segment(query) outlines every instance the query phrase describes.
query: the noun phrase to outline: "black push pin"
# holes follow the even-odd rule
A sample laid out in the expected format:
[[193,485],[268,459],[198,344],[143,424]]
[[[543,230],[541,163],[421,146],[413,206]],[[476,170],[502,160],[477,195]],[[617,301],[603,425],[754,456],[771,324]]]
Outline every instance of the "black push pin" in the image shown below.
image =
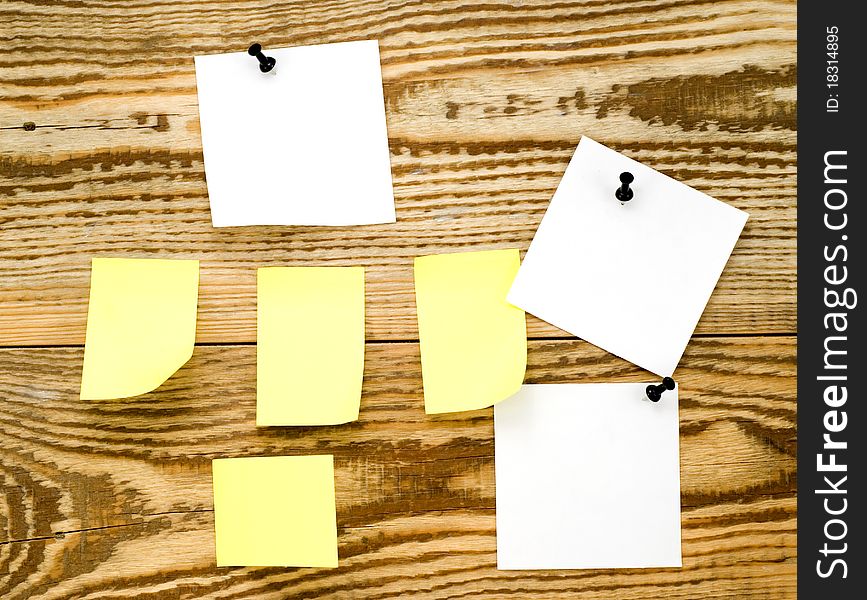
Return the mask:
[[648,399],[653,402],[658,402],[665,391],[673,390],[675,387],[675,381],[670,377],[665,377],[660,385],[648,385],[646,388],[646,394]]
[[615,195],[622,205],[633,198],[633,191],[629,186],[634,180],[634,176],[628,172],[622,172],[619,177],[622,185],[615,191]]
[[248,54],[257,58],[259,62],[259,68],[262,73],[267,73],[274,69],[276,63],[276,59],[272,57],[268,57],[263,54],[261,44],[255,43],[248,48]]

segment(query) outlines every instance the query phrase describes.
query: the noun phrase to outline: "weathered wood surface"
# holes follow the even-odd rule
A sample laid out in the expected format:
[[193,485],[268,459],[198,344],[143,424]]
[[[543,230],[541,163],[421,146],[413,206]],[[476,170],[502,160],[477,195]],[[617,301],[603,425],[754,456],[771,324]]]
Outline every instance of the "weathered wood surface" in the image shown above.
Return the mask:
[[[0,5],[0,408],[0,598],[27,598],[567,598],[595,599],[790,598],[795,596],[795,3],[790,1],[626,0],[445,0],[209,1],[13,0]],[[586,134],[751,214],[748,223],[677,372],[681,388],[681,445],[684,569],[511,572],[496,571],[491,410],[432,418],[423,414],[411,265],[413,256],[437,252],[514,247],[525,250],[580,136]],[[369,38],[380,40],[398,223],[352,228],[264,227],[216,230],[210,227],[192,55],[241,50],[254,39],[269,47]],[[366,265],[368,356],[360,422],[340,427],[255,429],[255,267],[285,265]],[[135,400],[81,403],[77,397],[92,256],[178,257],[202,259],[198,337],[194,358],[159,391]],[[335,454],[341,565],[338,570],[214,568],[210,461],[213,457],[315,452]],[[531,317],[528,382],[641,381],[648,375]],[[343,155],[334,148],[334,174],[339,177]]]
[[[79,344],[83,341],[90,257],[123,255],[198,258],[203,259],[199,340],[213,344],[255,340],[255,267],[265,265],[361,264],[368,267],[368,334],[371,339],[410,340],[416,338],[411,265],[413,255],[446,251],[516,247],[526,249],[576,143],[584,133],[751,214],[749,223],[697,329],[699,333],[790,333],[795,329],[795,2],[736,1],[438,2],[338,2],[60,2],[53,4],[8,1],[0,9],[0,202],[0,345]],[[368,38],[380,39],[398,222],[392,225],[350,228],[211,228],[198,123],[193,54],[242,50],[254,37],[269,47]],[[552,327],[531,318],[531,336],[564,335]],[[333,159],[336,177],[345,158],[336,146]]]
[[[80,402],[77,397],[82,353],[80,348],[14,349],[0,351],[0,385],[9,395],[0,406],[0,472],[3,482],[0,536],[0,598],[280,598],[284,597],[397,598],[412,594],[422,598],[495,597],[594,598],[774,598],[794,595],[795,551],[795,338],[703,338],[692,343],[680,371],[684,569],[511,572],[496,571],[492,409],[430,418],[424,414],[418,348],[416,343],[372,343],[367,346],[367,368],[360,420],[342,427],[255,428],[255,348],[251,346],[199,346],[190,362],[159,390],[140,399],[118,402]],[[210,460],[214,457],[328,452],[335,455],[340,565],[337,570],[289,569],[216,569],[214,562]],[[582,341],[542,340],[530,344],[528,382],[643,381],[648,374]]]

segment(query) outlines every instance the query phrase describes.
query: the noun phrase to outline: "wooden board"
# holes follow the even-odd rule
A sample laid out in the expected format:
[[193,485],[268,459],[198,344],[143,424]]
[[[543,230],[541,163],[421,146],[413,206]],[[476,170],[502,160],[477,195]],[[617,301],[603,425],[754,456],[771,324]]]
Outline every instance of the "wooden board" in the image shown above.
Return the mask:
[[[761,338],[705,338],[691,345],[680,373],[681,445],[684,569],[508,572],[496,571],[492,409],[432,417],[424,415],[418,349],[416,343],[372,343],[367,346],[367,367],[360,421],[340,427],[255,428],[255,348],[251,346],[199,346],[192,360],[158,391],[131,401],[79,402],[81,348],[19,349],[0,351],[0,386],[11,394],[0,406],[0,473],[3,483],[0,537],[0,598],[142,598],[156,596],[272,598],[287,597],[396,598],[411,593],[423,598],[449,598],[478,594],[490,597],[673,598],[723,597],[762,598],[795,593],[795,338],[789,336]],[[337,570],[215,568],[210,462],[214,457],[294,454],[331,452],[335,457],[340,566]],[[527,380],[536,383],[642,381],[649,375],[583,341],[532,341]]]
[[[365,265],[368,269],[368,335],[372,340],[416,338],[411,263],[415,255],[448,251],[516,247],[526,249],[577,142],[584,133],[751,214],[749,222],[698,327],[698,333],[790,333],[795,329],[795,2],[436,2],[355,2],[269,4],[266,10],[253,3],[125,3],[90,9],[65,4],[51,8],[21,3],[7,4],[16,17],[8,35],[16,38],[1,51],[5,61],[0,98],[0,194],[4,201],[0,236],[0,342],[9,345],[81,344],[83,340],[91,256],[185,257],[203,259],[199,340],[210,344],[255,340],[255,267],[265,265]],[[268,47],[368,38],[380,39],[398,223],[390,225],[350,228],[211,228],[203,166],[192,55],[243,49],[254,37]],[[557,329],[531,318],[532,336],[563,336]],[[334,174],[340,177],[342,154],[334,148]]]
[[[0,598],[27,598],[569,598],[594,599],[791,598],[795,596],[795,391],[796,109],[795,2],[788,0],[441,0],[196,1],[48,2],[12,0],[0,6],[0,494]],[[751,214],[750,219],[676,373],[682,392],[681,445],[684,569],[497,572],[491,410],[430,418],[423,414],[411,266],[414,255],[475,249],[527,248],[580,135],[588,135]],[[242,50],[255,40],[267,48],[370,38],[380,41],[398,223],[354,228],[267,227],[215,229],[210,226],[192,55]],[[255,268],[275,265],[364,265],[367,269],[367,359],[360,422],[340,427],[255,429]],[[158,391],[131,401],[83,403],[77,399],[91,260],[95,256],[198,258],[202,261],[197,346],[193,359]],[[213,457],[316,452],[335,454],[341,567],[336,570],[214,568],[210,461]],[[529,382],[643,381],[649,375],[530,316]],[[344,157],[336,146],[332,170],[340,177]]]

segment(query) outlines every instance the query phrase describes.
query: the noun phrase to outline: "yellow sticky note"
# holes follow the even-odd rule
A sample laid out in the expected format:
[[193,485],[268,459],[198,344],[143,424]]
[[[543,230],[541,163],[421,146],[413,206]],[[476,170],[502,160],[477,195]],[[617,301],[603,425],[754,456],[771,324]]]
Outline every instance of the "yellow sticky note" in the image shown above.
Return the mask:
[[149,392],[160,386],[192,356],[195,340],[199,264],[198,260],[176,260],[93,258],[80,398],[85,399],[110,399],[131,397]]
[[261,457],[218,459],[212,461],[217,566],[337,567],[338,563],[333,457],[329,455]]
[[435,255],[415,258],[414,273],[425,405],[427,414],[472,410],[489,407],[519,391],[525,374],[527,350],[525,315],[523,310],[508,304],[506,296],[520,265],[519,250],[490,251]]
[[358,419],[364,364],[364,267],[269,267],[258,269],[257,362],[257,404],[256,423],[260,426],[293,425],[334,425]]

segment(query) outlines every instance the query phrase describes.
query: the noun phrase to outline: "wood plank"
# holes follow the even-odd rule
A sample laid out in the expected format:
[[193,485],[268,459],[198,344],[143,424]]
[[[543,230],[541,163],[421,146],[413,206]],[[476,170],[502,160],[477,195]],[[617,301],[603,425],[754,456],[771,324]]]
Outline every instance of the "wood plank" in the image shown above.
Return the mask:
[[[751,214],[747,227],[696,331],[702,334],[795,332],[795,3],[758,0],[719,3],[702,0],[489,2],[400,0],[303,3],[202,2],[176,3],[135,0],[119,4],[6,2],[0,11],[0,128],[0,345],[59,345],[83,343],[91,256],[194,257],[203,261],[198,340],[207,343],[237,343],[255,340],[255,267],[269,265],[365,265],[368,269],[368,338],[374,340],[416,339],[411,257],[436,252],[517,247],[525,251],[576,143],[584,133]],[[349,228],[260,227],[216,230],[211,228],[203,166],[192,55],[243,49],[253,37],[269,47],[369,38],[380,39],[398,223],[392,225]],[[531,317],[530,337],[565,336],[558,330]],[[340,148],[334,148],[334,174],[340,177]]]
[[[681,392],[681,451],[684,569],[505,572],[496,571],[492,410],[428,417],[423,412],[418,346],[414,343],[369,343],[360,421],[340,427],[255,428],[255,346],[198,346],[191,361],[156,392],[130,401],[82,402],[77,397],[82,352],[80,348],[0,349],[0,385],[5,397],[0,407],[0,596],[7,598],[140,598],[165,597],[252,598],[313,597],[392,598],[521,597],[610,599],[723,597],[740,598],[794,598],[796,537],[795,337],[702,338],[691,342],[678,373]],[[340,564],[337,570],[214,568],[210,460],[216,457],[328,452],[335,455]],[[652,376],[580,340],[549,340],[530,342],[528,383],[642,381]]]

